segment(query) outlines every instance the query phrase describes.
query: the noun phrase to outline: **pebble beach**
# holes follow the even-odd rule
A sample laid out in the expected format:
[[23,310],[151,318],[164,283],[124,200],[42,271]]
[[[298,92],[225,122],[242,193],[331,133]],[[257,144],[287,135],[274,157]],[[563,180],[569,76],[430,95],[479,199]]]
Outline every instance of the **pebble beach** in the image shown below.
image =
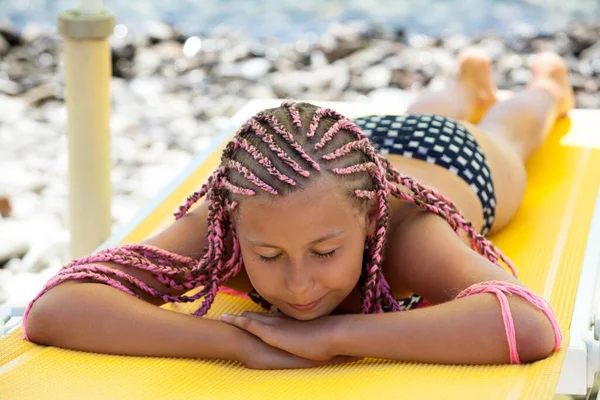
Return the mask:
[[[317,33],[300,34],[293,38],[258,37],[245,31],[226,28],[215,29],[208,34],[191,34],[165,22],[152,21],[142,33],[133,33],[124,24],[117,24],[111,43],[113,61],[111,133],[113,203],[112,217],[114,230],[125,224],[183,168],[196,153],[206,148],[214,137],[250,98],[283,98],[321,100],[400,102],[425,90],[438,90],[455,74],[455,54],[469,46],[477,46],[485,50],[494,62],[494,76],[499,89],[519,91],[529,80],[528,62],[531,54],[543,50],[557,51],[567,60],[578,108],[597,108],[600,104],[600,25],[592,21],[574,22],[547,34],[525,29],[510,35],[460,33],[438,36],[376,23],[334,23]],[[47,280],[68,260],[68,162],[63,72],[60,59],[61,39],[52,29],[38,24],[24,24],[21,28],[4,21],[0,26],[0,216],[0,304],[23,304],[36,294]]]

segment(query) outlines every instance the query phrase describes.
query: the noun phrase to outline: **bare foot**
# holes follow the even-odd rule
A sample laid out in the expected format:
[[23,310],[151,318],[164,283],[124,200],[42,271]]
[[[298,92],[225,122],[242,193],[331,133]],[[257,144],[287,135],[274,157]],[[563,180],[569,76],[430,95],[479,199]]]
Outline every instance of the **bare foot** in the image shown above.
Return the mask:
[[568,111],[574,107],[574,94],[568,78],[568,68],[565,62],[558,54],[550,52],[545,52],[534,55],[531,62],[531,66],[532,78],[527,87],[539,88],[543,88],[556,98],[557,102],[557,113],[559,118],[567,115]]
[[484,51],[476,48],[468,48],[460,53],[458,57],[458,72],[455,84],[453,89],[463,93],[466,99],[467,109],[465,120],[476,124],[483,116],[491,106],[497,102],[496,89],[492,76],[491,61]]

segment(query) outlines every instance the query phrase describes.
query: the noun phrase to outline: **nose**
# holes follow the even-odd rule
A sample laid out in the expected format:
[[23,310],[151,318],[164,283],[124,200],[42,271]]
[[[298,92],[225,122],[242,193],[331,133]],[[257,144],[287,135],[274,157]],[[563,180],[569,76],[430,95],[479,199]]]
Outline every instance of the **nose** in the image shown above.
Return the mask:
[[285,279],[286,288],[300,299],[302,299],[302,296],[310,292],[314,288],[315,284],[314,278],[309,268],[300,262],[290,262],[288,270]]

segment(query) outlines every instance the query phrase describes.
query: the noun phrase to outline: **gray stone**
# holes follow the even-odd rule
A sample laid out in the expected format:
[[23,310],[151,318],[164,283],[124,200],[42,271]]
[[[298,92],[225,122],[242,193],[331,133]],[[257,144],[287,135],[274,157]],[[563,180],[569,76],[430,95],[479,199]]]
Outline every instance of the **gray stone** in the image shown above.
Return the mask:
[[531,73],[529,69],[523,68],[516,68],[518,69],[511,70],[508,77],[511,83],[519,85],[524,85],[528,83],[531,78]]
[[4,55],[8,54],[8,53],[10,49],[10,45],[8,41],[1,35],[0,36],[0,56],[4,56]]
[[24,227],[22,221],[18,221],[11,219],[2,219],[0,222],[2,229],[0,229],[0,263],[5,262],[12,258],[16,258],[24,256],[29,249],[29,234],[26,227]]
[[364,88],[369,89],[383,88],[389,85],[392,75],[391,70],[387,67],[383,65],[376,65],[366,69],[363,73],[361,81]]
[[578,92],[575,94],[576,104],[577,108],[596,109],[600,107],[600,97],[597,93],[593,94],[584,92]]
[[271,67],[271,63],[267,60],[263,58],[254,58],[240,63],[240,70],[241,74],[245,79],[253,81],[259,79],[263,77],[270,71]]
[[367,95],[368,99],[373,102],[384,104],[398,104],[398,112],[402,112],[415,98],[415,94],[402,89],[394,88],[381,88],[372,91]]
[[23,90],[23,87],[19,84],[18,83],[6,78],[2,78],[1,74],[0,77],[0,94],[2,93],[7,94],[12,96],[20,94]]
[[263,99],[275,98],[277,97],[272,88],[268,86],[260,84],[250,85],[244,88],[243,92],[245,96],[250,99],[265,98]]
[[25,100],[21,98],[11,97],[5,96],[7,95],[0,94],[0,110],[3,110],[0,113],[0,123],[2,122],[7,123],[16,122],[22,119],[25,113],[27,106]]

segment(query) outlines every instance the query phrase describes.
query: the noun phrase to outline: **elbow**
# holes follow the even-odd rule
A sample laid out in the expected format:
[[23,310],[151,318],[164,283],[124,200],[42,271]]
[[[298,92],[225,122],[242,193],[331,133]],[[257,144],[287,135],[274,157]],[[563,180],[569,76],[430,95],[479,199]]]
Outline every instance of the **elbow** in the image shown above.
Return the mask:
[[47,329],[48,325],[49,315],[44,309],[43,304],[37,302],[32,305],[27,318],[23,323],[23,329],[27,336],[27,340],[34,343],[44,345],[50,345],[49,330]]
[[533,309],[533,315],[528,315],[527,319],[516,333],[517,337],[517,346],[521,363],[529,363],[542,360],[548,357],[554,352],[555,340],[554,331],[552,325],[546,316],[541,312]]

